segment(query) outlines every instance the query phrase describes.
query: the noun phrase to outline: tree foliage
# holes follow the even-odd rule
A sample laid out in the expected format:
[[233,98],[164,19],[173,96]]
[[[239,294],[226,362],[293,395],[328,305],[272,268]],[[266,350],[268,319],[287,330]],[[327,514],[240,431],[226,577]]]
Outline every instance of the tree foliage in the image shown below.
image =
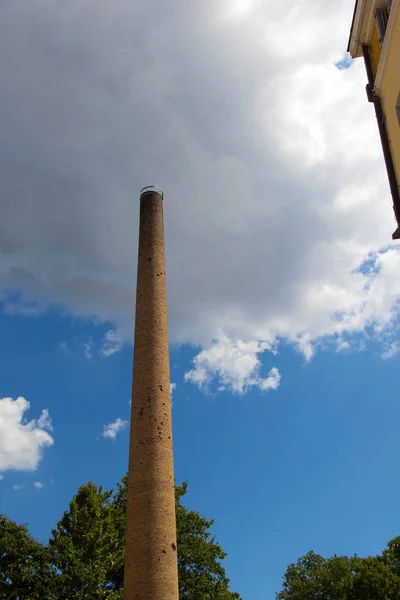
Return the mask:
[[48,549],[32,538],[29,534],[26,526],[19,526],[3,515],[0,515],[0,599],[6,598],[10,600],[17,600],[24,598],[35,600],[55,600],[53,585],[54,581],[54,570],[49,559]]
[[180,501],[187,491],[187,484],[185,483],[181,486],[176,488],[175,494],[176,498],[176,509],[178,553],[178,565],[180,596],[180,600],[211,600],[215,599],[222,600],[232,600],[236,598],[240,598],[238,594],[229,591],[229,581],[221,564],[226,555],[222,548],[211,535],[210,530],[214,521],[208,521],[197,512],[188,510]]
[[284,576],[283,589],[277,596],[277,600],[400,600],[400,537],[396,537],[388,543],[387,547],[381,555],[365,558],[340,556],[336,556],[326,559],[313,552],[309,552],[295,563],[289,565]]
[[[127,483],[126,477],[119,483],[116,492],[105,490],[91,482],[81,486],[52,532],[48,545],[44,545],[36,541],[30,536],[26,527],[18,526],[4,516],[0,521],[0,597],[15,600],[63,600],[122,600]],[[226,555],[209,531],[213,523],[180,503],[188,488],[185,483],[175,488],[176,503],[180,600],[240,600],[239,595],[231,592],[222,562]]]
[[119,586],[116,586],[113,576],[115,569],[123,567],[124,538],[120,536],[114,517],[115,511],[113,501],[112,492],[106,491],[90,482],[80,488],[70,503],[69,509],[64,514],[54,530],[48,544],[52,561],[59,573],[58,584],[63,597],[73,600],[89,599],[94,600],[119,598]]

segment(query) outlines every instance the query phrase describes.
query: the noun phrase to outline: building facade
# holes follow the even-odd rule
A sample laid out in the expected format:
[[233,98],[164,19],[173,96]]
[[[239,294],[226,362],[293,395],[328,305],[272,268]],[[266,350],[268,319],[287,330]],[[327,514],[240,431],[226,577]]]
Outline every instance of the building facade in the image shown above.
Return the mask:
[[400,239],[400,0],[357,0],[354,11],[349,41],[347,49],[353,59],[360,57],[364,58],[368,81],[367,88],[367,98],[374,105],[393,202],[393,206],[398,228],[393,234],[393,239]]

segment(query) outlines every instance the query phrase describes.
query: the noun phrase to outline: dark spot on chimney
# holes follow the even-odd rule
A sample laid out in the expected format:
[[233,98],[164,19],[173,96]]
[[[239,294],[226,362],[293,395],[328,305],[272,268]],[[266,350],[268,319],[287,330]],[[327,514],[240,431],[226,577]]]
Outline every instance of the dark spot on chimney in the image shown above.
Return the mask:
[[173,550],[174,551],[176,551],[176,546],[174,542],[173,544],[172,542],[171,547]]

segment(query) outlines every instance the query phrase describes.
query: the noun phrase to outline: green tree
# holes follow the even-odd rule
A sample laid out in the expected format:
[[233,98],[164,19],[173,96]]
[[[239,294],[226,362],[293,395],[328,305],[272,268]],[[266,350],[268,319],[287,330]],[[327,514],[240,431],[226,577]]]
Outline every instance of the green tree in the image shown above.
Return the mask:
[[388,543],[387,548],[383,551],[383,555],[386,561],[390,564],[392,569],[396,574],[400,576],[400,536],[397,536]]
[[[187,492],[187,482],[175,488],[177,534],[178,556],[178,568],[180,600],[233,600],[241,597],[229,590],[229,580],[221,563],[226,555],[209,531],[214,522],[204,518],[197,511],[191,511],[181,504],[181,500]],[[118,489],[113,498],[113,520],[114,526],[118,532],[122,550],[125,537],[125,527],[127,484],[127,480],[125,476],[118,485]],[[119,560],[115,562],[114,572],[108,571],[114,590],[122,590],[123,580],[123,555],[120,555]]]
[[350,558],[345,556],[336,556],[326,559],[314,552],[310,552],[293,564],[289,565],[284,576],[283,589],[277,596],[277,600],[400,600],[400,575],[396,572],[398,551],[398,545],[395,537],[381,556],[362,558],[355,556]]
[[350,600],[400,600],[400,578],[393,570],[391,564],[380,556],[358,559],[355,568],[351,593]]
[[350,591],[352,582],[352,560],[346,557],[339,556],[335,556],[328,560],[313,552],[309,552],[305,556],[298,559],[297,563],[289,565],[284,577],[283,590],[277,596],[277,600],[346,600]]
[[48,549],[30,536],[26,526],[19,526],[3,515],[0,515],[0,598],[6,598],[10,600],[28,599],[33,600],[56,600],[55,587],[55,573],[50,560]]
[[[90,482],[80,487],[64,514],[53,530],[47,547],[32,539],[24,527],[19,527],[5,518],[8,529],[7,546],[1,543],[4,536],[0,536],[0,571],[2,578],[1,598],[10,598],[14,600],[122,600],[126,503],[127,492],[125,476],[118,485],[116,492],[105,490]],[[182,505],[181,500],[188,488],[185,483],[176,490],[179,585],[181,600],[240,600],[239,595],[229,591],[229,581],[221,563],[226,555],[209,531],[213,522],[206,519],[197,512],[191,511]]]
[[208,520],[195,511],[191,511],[181,504],[181,499],[187,492],[187,484],[185,483],[176,488],[176,510],[178,554],[178,565],[180,596],[180,600],[228,600],[241,597],[237,594],[229,591],[229,581],[221,562],[227,556],[222,548],[211,535],[210,530],[214,522]]
[[90,482],[80,487],[70,503],[69,509],[64,514],[53,531],[49,543],[49,548],[52,561],[58,572],[57,582],[60,596],[73,600],[88,599],[92,600],[105,599],[112,600],[121,597],[112,580],[113,571],[123,562],[123,541],[115,524],[112,492],[106,491]]

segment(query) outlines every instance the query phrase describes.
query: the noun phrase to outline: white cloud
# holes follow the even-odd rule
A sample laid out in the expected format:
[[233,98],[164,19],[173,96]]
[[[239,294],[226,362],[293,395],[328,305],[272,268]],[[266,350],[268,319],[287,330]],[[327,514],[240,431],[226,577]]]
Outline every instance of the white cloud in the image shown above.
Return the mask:
[[177,386],[177,384],[175,383],[170,383],[170,395],[172,400],[173,391],[174,392]]
[[14,484],[12,487],[13,490],[17,491],[22,489],[27,486],[25,485],[27,484]]
[[342,340],[338,342],[336,350],[337,353],[347,350],[351,349],[349,348],[351,347],[349,342],[344,340],[343,342]]
[[88,338],[90,339],[88,341],[84,343],[84,351],[85,357],[89,360],[91,360],[93,357],[93,346],[94,346],[92,338]]
[[400,351],[400,343],[396,341],[393,342],[387,345],[385,350],[382,354],[381,357],[386,360],[391,358],[398,354]]
[[277,368],[273,367],[270,371],[266,379],[261,379],[254,384],[252,382],[251,385],[258,385],[263,392],[270,389],[275,390],[279,387],[281,376]]
[[267,350],[274,351],[274,347],[267,341],[261,342],[237,340],[233,341],[225,338],[213,342],[209,348],[201,351],[194,359],[194,368],[185,374],[185,381],[193,383],[202,389],[207,389],[213,380],[216,379],[219,391],[230,389],[234,392],[242,394],[252,387],[257,387],[262,391],[279,388],[280,376],[277,368],[272,368],[267,378],[261,378],[260,373],[261,362],[258,356]]
[[[313,4],[290,0],[206,0],[200,3],[171,3],[119,0],[72,0],[65,4],[33,0],[0,4],[0,65],[5,95],[0,96],[3,207],[1,224],[0,289],[20,288],[18,301],[7,299],[8,311],[43,310],[50,303],[62,304],[74,315],[114,321],[119,335],[131,338],[139,205],[131,197],[141,186],[153,182],[154,172],[164,190],[170,335],[172,342],[190,342],[208,350],[213,339],[254,340],[255,345],[274,338],[285,338],[310,359],[327,336],[336,339],[362,333],[368,325],[382,338],[398,317],[400,252],[394,246],[381,254],[395,228],[388,185],[374,112],[365,95],[366,72],[362,60],[355,60],[347,70],[334,67],[346,48],[354,2],[322,0]],[[368,257],[374,270],[356,270]],[[153,36],[144,36],[150,21]],[[92,356],[92,342],[85,353]],[[36,211],[28,210],[34,200]]]
[[109,330],[105,334],[101,349],[102,354],[107,357],[112,355],[121,350],[123,346],[123,341],[121,337],[117,333],[115,330]]
[[42,489],[44,486],[44,484],[39,481],[35,481],[33,484],[34,487],[38,489]]
[[124,429],[127,425],[127,421],[120,418],[117,418],[114,422],[107,424],[109,425],[104,425],[103,432],[102,436],[113,440],[116,439],[117,434]]
[[43,454],[43,450],[54,443],[54,438],[47,432],[52,430],[51,422],[47,409],[43,410],[38,420],[25,421],[24,413],[30,409],[30,403],[25,399],[20,397],[15,400],[8,398],[0,399],[0,471],[19,470],[34,471],[38,466]]
[[0,476],[0,482],[4,477],[1,473]]
[[40,429],[45,429],[49,431],[53,431],[53,428],[49,414],[48,409],[44,409],[41,414],[40,418],[38,419],[37,424]]
[[310,361],[314,354],[315,350],[313,346],[312,341],[310,338],[310,335],[306,334],[301,334],[303,335],[300,335],[297,341],[297,348],[304,356],[307,361]]

